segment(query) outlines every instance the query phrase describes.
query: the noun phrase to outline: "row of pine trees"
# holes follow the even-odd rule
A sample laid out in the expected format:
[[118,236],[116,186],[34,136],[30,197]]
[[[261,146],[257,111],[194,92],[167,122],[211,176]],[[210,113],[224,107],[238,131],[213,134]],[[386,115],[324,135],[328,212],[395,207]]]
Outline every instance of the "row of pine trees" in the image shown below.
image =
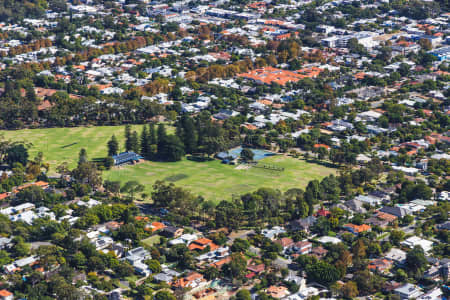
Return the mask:
[[[202,155],[206,155],[210,156],[216,153],[237,145],[241,143],[238,128],[235,124],[231,124],[227,129],[211,121],[211,116],[205,113],[200,115],[195,118],[185,115],[181,116],[175,125],[176,129],[175,134],[167,134],[165,125],[161,123],[156,126],[154,123],[148,125],[144,125],[140,134],[132,129],[130,125],[125,126],[125,142],[124,147],[125,151],[132,151],[141,155],[146,159],[150,160],[171,161],[179,161],[185,154]],[[108,155],[112,156],[119,153],[119,142],[114,134],[108,143]]]
[[[132,151],[141,155],[148,160],[177,161],[181,159],[185,155],[184,146],[181,140],[176,135],[168,135],[164,124],[159,124],[156,129],[156,125],[152,123],[148,125],[144,125],[140,136],[136,131],[132,131],[130,125],[125,125],[125,140],[124,147],[125,151]],[[119,142],[114,134],[108,142],[108,156],[113,156],[119,154]]]

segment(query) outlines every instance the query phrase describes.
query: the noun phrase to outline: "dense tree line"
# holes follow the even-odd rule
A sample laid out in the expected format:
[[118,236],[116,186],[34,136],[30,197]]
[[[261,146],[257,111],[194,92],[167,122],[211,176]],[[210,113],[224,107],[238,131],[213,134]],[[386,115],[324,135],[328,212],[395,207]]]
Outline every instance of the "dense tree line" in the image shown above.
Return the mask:
[[[140,154],[146,159],[150,160],[173,161],[177,161],[183,158],[185,154],[195,155],[199,160],[203,156],[209,156],[238,144],[240,140],[236,125],[222,126],[211,121],[211,115],[207,112],[203,112],[194,118],[183,114],[176,124],[176,130],[175,134],[167,134],[165,124],[159,124],[155,126],[154,122],[144,126],[140,134],[135,131],[131,133],[131,128],[128,124],[125,128],[125,143],[124,147],[125,151],[132,151]],[[116,155],[119,151],[119,146],[116,138],[113,135],[107,145],[109,156]]]

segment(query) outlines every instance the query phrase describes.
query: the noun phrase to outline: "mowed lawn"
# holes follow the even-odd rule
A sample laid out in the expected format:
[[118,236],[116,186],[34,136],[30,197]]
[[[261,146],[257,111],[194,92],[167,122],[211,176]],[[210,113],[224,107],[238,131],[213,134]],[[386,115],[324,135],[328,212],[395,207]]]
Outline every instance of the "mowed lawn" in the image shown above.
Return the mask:
[[[79,152],[82,148],[86,149],[90,159],[106,157],[107,153],[107,143],[113,134],[115,134],[120,144],[120,149],[123,150],[124,146],[124,126],[99,126],[95,127],[54,128],[44,129],[29,129],[9,131],[2,130],[0,133],[6,140],[21,141],[33,144],[29,150],[31,160],[41,150],[44,154],[44,160],[50,164],[50,173],[54,173],[57,166],[63,162],[67,162],[71,168],[76,166]],[[140,134],[143,125],[136,125],[131,128]]]
[[[236,166],[226,165],[217,160],[206,162],[197,162],[186,160],[172,163],[166,162],[146,162],[132,166],[122,166],[103,173],[103,179],[125,181],[136,180],[144,184],[147,193],[151,193],[153,183],[157,180],[166,180],[189,189],[193,192],[213,201],[229,200],[233,194],[239,195],[263,187],[277,188],[283,191],[297,187],[304,188],[310,180],[322,178],[336,171],[324,166],[281,155],[264,158],[260,163],[272,164],[286,169],[282,172],[272,171],[258,168],[242,169],[236,169]],[[50,164],[50,174],[54,174],[57,166],[63,162],[69,163],[69,168],[74,168],[77,163],[79,151],[84,147],[87,151],[90,159],[106,157],[107,153],[107,142],[114,133],[119,141],[121,151],[124,147],[124,126],[98,126],[93,127],[56,128],[44,129],[30,129],[10,131],[0,131],[4,138],[16,141],[22,141],[33,144],[29,150],[31,160],[41,150],[44,154],[44,160]],[[132,129],[140,133],[143,125],[133,125]],[[167,126],[167,131],[173,134],[174,128]]]
[[189,189],[194,193],[204,196],[208,200],[218,202],[222,200],[229,200],[233,194],[239,195],[244,193],[253,191],[261,187],[269,187],[285,191],[291,188],[305,188],[309,181],[315,179],[320,179],[330,174],[335,174],[336,170],[283,155],[278,155],[262,159],[260,163],[271,164],[285,168],[284,172],[271,171],[259,168],[241,169],[236,169],[236,166],[226,165],[217,160],[206,162],[197,162],[186,160],[171,163],[165,162],[144,162],[138,165],[118,167],[104,173],[104,179],[113,180],[124,182],[131,180],[135,180],[143,184],[147,193],[151,193],[153,183],[157,180],[164,180],[172,182],[176,185]]

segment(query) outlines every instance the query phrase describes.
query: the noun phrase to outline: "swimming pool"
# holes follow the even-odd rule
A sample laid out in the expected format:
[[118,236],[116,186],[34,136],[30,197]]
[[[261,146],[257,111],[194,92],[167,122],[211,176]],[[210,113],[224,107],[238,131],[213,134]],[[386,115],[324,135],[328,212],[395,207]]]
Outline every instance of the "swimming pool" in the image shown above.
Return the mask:
[[[261,149],[259,149],[247,148],[250,150],[254,153],[254,159],[255,161],[263,159],[263,158],[276,155],[276,153]],[[229,150],[228,153],[236,156],[239,157],[243,147],[239,146],[241,147],[234,148]]]

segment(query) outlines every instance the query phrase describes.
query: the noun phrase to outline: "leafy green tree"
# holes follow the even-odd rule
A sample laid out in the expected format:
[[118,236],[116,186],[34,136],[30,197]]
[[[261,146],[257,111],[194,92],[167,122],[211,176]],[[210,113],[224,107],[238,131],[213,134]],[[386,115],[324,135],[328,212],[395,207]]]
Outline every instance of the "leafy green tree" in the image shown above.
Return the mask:
[[110,192],[114,194],[116,194],[120,192],[120,181],[113,181],[105,180],[103,184],[103,185],[106,190],[106,191]]
[[349,281],[344,284],[341,289],[342,293],[345,298],[350,299],[357,297],[359,292],[358,291],[357,285],[356,283],[352,281]]
[[30,245],[24,242],[23,238],[19,237],[17,237],[14,239],[14,243],[15,243],[12,248],[12,253],[17,257],[22,257],[28,255],[29,255],[31,249]]
[[244,253],[249,249],[250,245],[250,244],[246,239],[236,238],[233,243],[231,247],[231,251],[234,252],[242,252]]
[[236,294],[236,300],[251,300],[251,294],[249,290],[245,289],[240,289]]
[[161,290],[156,293],[153,299],[156,300],[176,300],[176,297],[170,292],[165,290]]
[[130,276],[134,273],[134,268],[128,262],[124,261],[120,261],[114,268],[115,273],[119,276],[121,277],[125,277]]
[[13,167],[14,163],[20,163],[24,166],[26,166],[29,157],[27,148],[22,144],[17,144],[8,148],[6,152],[6,162],[9,166]]
[[308,265],[307,265],[305,269],[309,280],[317,282],[328,286],[339,280],[340,276],[339,272],[336,267],[323,261],[316,261],[318,262]]
[[231,254],[231,259],[230,263],[226,264],[223,266],[223,270],[224,274],[230,278],[242,279],[244,277],[246,268],[247,267],[247,263],[244,257],[239,253],[235,253]]
[[210,266],[204,271],[204,275],[206,279],[211,280],[218,278],[220,275],[220,274],[219,270],[215,267]]
[[87,184],[91,187],[93,188],[100,185],[102,181],[101,175],[97,168],[96,164],[92,162],[86,162],[88,163],[83,163],[78,165],[77,168],[72,171],[72,176],[80,183]]
[[381,277],[370,272],[370,271],[366,269],[361,271],[357,271],[354,275],[354,281],[356,282],[360,296],[363,295],[373,294],[381,289],[384,283],[384,281]]
[[30,202],[36,205],[37,206],[41,206],[50,204],[51,203],[46,203],[46,199],[49,198],[46,193],[41,187],[35,186],[31,186],[29,187],[24,189],[17,193],[17,202],[21,203]]
[[428,262],[425,256],[423,248],[419,245],[416,245],[412,250],[407,253],[406,260],[405,265],[406,263],[406,268],[410,274],[413,274],[415,278],[420,278],[428,264]]
[[145,263],[147,264],[149,268],[152,272],[153,274],[157,274],[161,272],[162,270],[162,268],[159,261],[154,259],[150,259],[152,260],[147,260]]
[[121,192],[129,193],[132,199],[134,199],[134,197],[136,194],[141,192],[144,191],[144,186],[138,182],[133,180],[134,181],[127,181],[121,189]]
[[245,162],[253,161],[254,155],[253,151],[247,148],[243,148],[240,154],[240,158]]

